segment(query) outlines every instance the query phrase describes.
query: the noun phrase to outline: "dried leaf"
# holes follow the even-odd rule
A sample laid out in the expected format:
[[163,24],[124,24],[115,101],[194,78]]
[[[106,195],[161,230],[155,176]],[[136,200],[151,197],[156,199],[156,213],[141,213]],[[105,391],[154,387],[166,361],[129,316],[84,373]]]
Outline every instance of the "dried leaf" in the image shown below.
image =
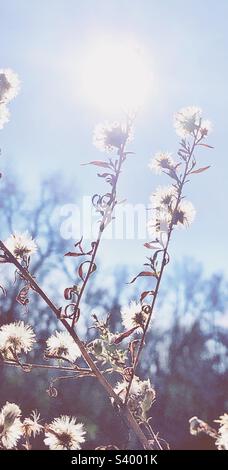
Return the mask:
[[214,149],[214,147],[204,143],[199,143],[198,145],[202,146],[207,148]]
[[154,291],[148,290],[150,291],[145,291],[141,294],[140,301],[142,302],[147,295],[153,295],[156,293]]
[[138,346],[140,342],[140,340],[134,340],[132,341],[131,341],[129,345],[129,349],[131,356],[132,364],[134,364],[137,353]]
[[58,392],[56,388],[51,385],[50,385],[49,389],[46,390],[46,391],[48,394],[50,398],[56,398],[58,396]]
[[201,173],[209,169],[210,168],[210,164],[209,166],[204,167],[191,171],[190,174],[196,174]]
[[105,168],[111,168],[109,163],[102,161],[92,161],[87,163],[81,164],[82,166],[89,165],[93,165]]
[[91,242],[91,249],[89,251],[85,252],[84,252],[82,247],[81,244],[82,238],[80,241],[75,244],[75,247],[79,246],[80,252],[69,252],[64,255],[65,256],[76,257],[90,255],[92,254],[94,249],[96,245],[96,242]]
[[20,290],[16,298],[16,301],[21,304],[21,305],[26,306],[29,302],[28,294],[30,287],[31,286],[27,285]]
[[137,276],[133,278],[134,279],[127,284],[129,284],[133,283],[138,277],[144,277],[148,276],[157,277],[155,273],[148,271],[142,271],[144,272],[140,272]]
[[85,262],[81,263],[78,269],[78,274],[79,276],[82,280],[84,282],[86,276],[88,272],[88,271],[87,271],[86,275],[83,271],[83,268],[85,264],[89,264],[89,266],[88,270],[91,270],[90,271],[90,276],[96,269],[96,265],[95,263],[91,263],[93,264],[91,265],[90,261],[83,261]]
[[117,337],[114,342],[114,344],[118,344],[123,341],[123,340],[131,335],[138,327],[136,326],[131,329],[126,331],[119,335]]
[[67,288],[65,288],[64,293],[64,298],[67,300],[72,300],[73,295],[74,291],[75,290],[71,287]]
[[156,249],[159,247],[157,246],[152,243],[146,242],[145,244],[144,242],[144,247],[148,248],[149,249]]

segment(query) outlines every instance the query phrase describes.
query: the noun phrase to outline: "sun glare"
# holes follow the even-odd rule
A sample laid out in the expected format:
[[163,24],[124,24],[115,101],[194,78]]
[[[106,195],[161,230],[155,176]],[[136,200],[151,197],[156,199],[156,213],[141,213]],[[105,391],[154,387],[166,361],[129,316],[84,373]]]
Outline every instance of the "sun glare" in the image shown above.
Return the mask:
[[83,88],[87,98],[97,106],[107,111],[123,109],[129,111],[138,109],[144,102],[148,92],[151,80],[148,65],[144,52],[137,46],[127,43],[113,43],[103,41],[103,42],[95,45],[86,53],[83,61],[82,70]]

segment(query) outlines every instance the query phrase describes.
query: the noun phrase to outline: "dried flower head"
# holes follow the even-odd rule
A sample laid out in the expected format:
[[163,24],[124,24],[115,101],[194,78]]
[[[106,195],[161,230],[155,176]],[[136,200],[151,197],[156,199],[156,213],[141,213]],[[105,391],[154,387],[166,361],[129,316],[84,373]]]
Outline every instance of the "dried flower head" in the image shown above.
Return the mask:
[[22,352],[26,353],[30,351],[34,345],[35,339],[35,335],[33,330],[30,325],[25,325],[23,321],[19,321],[4,325],[0,329],[0,351],[5,359],[14,360],[14,354],[18,355],[22,353]]
[[174,115],[174,126],[178,135],[183,138],[188,136],[195,135],[199,138],[207,136],[212,129],[212,123],[208,120],[202,120],[202,112],[201,108],[194,106],[189,106],[182,109]]
[[[128,390],[129,383],[128,381],[124,379],[122,382],[117,382],[116,386],[114,388],[114,392],[124,401],[126,396],[127,388]],[[130,395],[132,396],[136,396],[140,394],[141,389],[141,385],[142,383],[139,378],[135,375],[133,379],[131,384]]]
[[86,441],[84,437],[85,433],[84,427],[82,423],[76,423],[76,418],[67,416],[61,416],[53,420],[51,424],[46,427],[44,443],[48,446],[50,450],[76,450],[81,448],[81,444]]
[[147,226],[149,234],[153,237],[153,236],[160,237],[162,233],[163,233],[167,234],[170,228],[170,224],[172,219],[172,215],[170,211],[166,209],[168,208],[163,207],[155,211],[151,218],[148,222]]
[[126,306],[121,309],[122,323],[124,327],[128,330],[141,327],[143,329],[146,323],[148,315],[146,312],[146,310],[141,303],[138,303],[134,301],[131,301],[129,305]]
[[22,427],[20,419],[21,414],[21,410],[16,404],[7,402],[2,408],[0,414],[0,448],[11,449],[15,448],[19,440],[22,435]]
[[207,120],[202,120],[200,128],[200,132],[202,136],[203,137],[204,137],[211,133],[212,129],[212,125],[211,121]]
[[220,416],[221,417],[217,420],[214,421],[217,422],[221,425],[220,426],[218,432],[219,436],[216,441],[216,446],[221,450],[228,450],[228,415],[226,412],[224,415]]
[[178,135],[184,138],[187,136],[192,135],[199,129],[202,117],[202,112],[201,108],[194,106],[189,106],[185,108],[183,108],[174,115],[174,126]]
[[1,412],[1,416],[4,420],[4,428],[7,429],[12,426],[16,419],[16,418],[20,418],[21,414],[21,411],[18,405],[14,403],[12,403],[6,402],[6,403],[2,408]]
[[163,170],[173,170],[175,167],[175,163],[173,159],[171,154],[167,152],[157,152],[152,159],[149,164],[149,168],[153,171],[158,174],[161,174]]
[[190,429],[190,434],[195,436],[204,431],[205,425],[204,421],[201,420],[197,417],[195,416],[189,419]]
[[132,131],[128,131],[127,127],[117,122],[111,123],[107,123],[102,124],[98,124],[95,128],[93,138],[93,142],[96,147],[100,150],[109,152],[114,150],[119,149],[127,142],[132,141]]
[[54,356],[63,358],[72,362],[74,362],[77,358],[81,356],[81,353],[79,348],[70,335],[67,331],[60,332],[56,331],[47,341],[47,349],[46,354],[50,356]]
[[[154,388],[151,384],[149,379],[144,381],[141,381],[138,376],[134,376],[131,385],[129,397],[129,405],[132,411],[138,415],[138,416],[145,417],[146,413],[151,407],[155,399],[156,395]],[[124,403],[126,395],[128,389],[129,383],[125,378],[122,382],[117,383],[114,389],[115,393],[121,398]]]
[[39,424],[40,416],[40,414],[36,411],[32,411],[30,417],[24,419],[22,426],[23,433],[26,437],[30,438],[32,435],[34,438],[43,430],[43,426]]
[[5,241],[5,245],[12,254],[17,258],[24,259],[22,258],[30,256],[33,254],[37,251],[37,246],[35,242],[30,235],[26,232],[22,233],[16,232],[13,234]]
[[7,103],[10,101],[14,98],[15,98],[19,91],[19,85],[20,85],[18,77],[11,69],[0,69],[0,103],[5,102],[3,103]]
[[175,187],[173,186],[167,186],[165,187],[158,187],[155,192],[151,195],[150,200],[153,208],[160,209],[161,207],[165,209],[171,208],[173,206],[177,199],[177,192]]
[[194,207],[192,203],[191,202],[186,200],[182,200],[178,205],[177,209],[173,215],[173,221],[174,225],[181,226],[189,227],[194,220],[196,212]]
[[9,120],[10,114],[8,109],[5,104],[0,104],[0,128],[1,130],[4,126]]

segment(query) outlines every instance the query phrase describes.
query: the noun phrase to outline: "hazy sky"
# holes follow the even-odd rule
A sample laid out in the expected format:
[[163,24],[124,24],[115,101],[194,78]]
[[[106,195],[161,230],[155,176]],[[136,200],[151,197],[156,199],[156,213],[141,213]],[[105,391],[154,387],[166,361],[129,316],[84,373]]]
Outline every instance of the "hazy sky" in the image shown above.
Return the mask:
[[[111,110],[105,114],[103,109],[89,100],[82,87],[81,64],[84,56],[97,40],[121,42],[128,38],[144,49],[153,78],[145,105],[138,117],[132,149],[137,153],[126,165],[126,169],[122,176],[119,190],[121,197],[134,204],[139,203],[147,204],[149,196],[156,186],[168,182],[165,178],[154,175],[148,170],[148,162],[153,153],[162,149],[176,152],[178,140],[172,126],[172,114],[181,107],[192,104],[202,106],[206,117],[212,120],[215,129],[209,140],[216,150],[202,151],[199,156],[200,166],[213,165],[208,172],[195,177],[188,189],[188,196],[197,208],[197,218],[189,230],[176,232],[171,251],[177,260],[190,255],[203,262],[208,271],[223,270],[227,272],[227,218],[228,180],[227,125],[228,97],[227,91],[228,75],[228,1],[196,0],[185,2],[178,0],[12,0],[0,1],[0,67],[12,67],[19,75],[22,83],[21,92],[11,106],[12,119],[0,134],[4,165],[9,164],[20,172],[28,191],[37,186],[41,177],[60,168],[64,177],[73,175],[82,195],[90,195],[102,188],[101,182],[96,180],[94,168],[80,167],[80,163],[100,158],[99,152],[92,145],[92,132],[96,123],[114,117]],[[144,262],[142,240],[131,241],[105,242],[99,255],[104,263],[121,263],[130,261],[140,266]]]

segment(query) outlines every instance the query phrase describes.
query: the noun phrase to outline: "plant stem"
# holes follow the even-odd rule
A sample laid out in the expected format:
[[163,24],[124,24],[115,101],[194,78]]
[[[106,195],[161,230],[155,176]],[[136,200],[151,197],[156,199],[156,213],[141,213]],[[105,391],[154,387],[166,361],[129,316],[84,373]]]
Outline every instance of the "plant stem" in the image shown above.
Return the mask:
[[37,369],[56,370],[66,372],[75,372],[75,374],[79,373],[83,373],[86,375],[94,375],[92,371],[90,369],[86,368],[81,368],[75,369],[72,367],[61,366],[45,364],[27,363],[27,362],[20,364],[13,361],[3,360],[2,363],[3,365],[19,367],[21,368],[23,367],[27,367],[33,369]]
[[[116,203],[116,193],[117,185],[121,171],[121,169],[124,159],[124,152],[126,141],[125,141],[121,148],[119,152],[119,157],[118,166],[116,171],[115,180],[113,185],[109,203],[106,209],[101,222],[100,223],[97,239],[95,243],[95,247],[93,251],[91,259],[89,262],[89,267],[84,280],[77,299],[76,306],[76,314],[77,312],[81,301],[86,287],[90,276],[93,270],[97,253],[105,226],[107,219],[108,214],[112,213],[115,207]],[[72,327],[74,327],[75,319],[75,315],[72,322]]]
[[151,449],[147,439],[136,420],[128,408],[129,407],[125,407],[121,399],[114,391],[112,387],[97,367],[93,360],[90,356],[85,346],[76,333],[68,323],[65,318],[61,318],[61,308],[59,308],[52,302],[28,271],[28,270],[24,268],[14,256],[7,248],[4,243],[0,239],[0,248],[6,256],[8,262],[13,263],[23,276],[30,284],[32,287],[40,296],[49,307],[69,333],[79,348],[83,358],[107,393],[109,397],[112,397],[120,409],[122,417],[126,423],[133,431],[145,449]]
[[188,157],[185,164],[185,168],[182,179],[179,186],[178,191],[177,199],[174,210],[167,237],[166,245],[165,246],[161,263],[161,268],[157,280],[156,286],[154,291],[153,298],[151,305],[151,309],[149,314],[147,320],[140,342],[136,357],[135,358],[133,366],[132,375],[130,380],[128,386],[125,399],[125,404],[127,404],[131,387],[132,382],[134,377],[145,342],[145,340],[150,323],[154,310],[162,278],[165,266],[166,266],[166,262],[168,250],[169,245],[174,225],[174,217],[182,196],[182,191],[188,175],[188,171],[191,160],[194,153],[195,147],[198,142],[197,137],[197,133],[193,141],[191,149],[190,149]]

